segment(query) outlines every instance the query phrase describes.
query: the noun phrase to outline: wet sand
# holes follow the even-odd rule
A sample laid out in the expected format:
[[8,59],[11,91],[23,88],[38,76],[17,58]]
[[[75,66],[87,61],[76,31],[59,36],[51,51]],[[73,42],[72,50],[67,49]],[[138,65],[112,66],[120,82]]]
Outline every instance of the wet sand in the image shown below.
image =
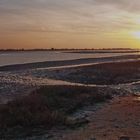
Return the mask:
[[[137,61],[121,62],[112,62],[96,64],[88,66],[81,66],[73,68],[68,68],[58,69],[48,70],[48,77],[51,78],[59,80],[63,80],[65,81],[79,83],[91,85],[91,84],[102,85],[111,85],[126,84],[140,81],[140,62],[138,59]],[[43,69],[42,72],[43,74]],[[45,73],[45,70],[44,71]]]

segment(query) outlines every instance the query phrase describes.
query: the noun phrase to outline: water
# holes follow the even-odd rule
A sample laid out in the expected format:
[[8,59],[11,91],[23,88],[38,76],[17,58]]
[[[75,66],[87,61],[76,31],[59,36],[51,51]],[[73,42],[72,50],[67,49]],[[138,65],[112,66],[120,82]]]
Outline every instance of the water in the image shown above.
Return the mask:
[[0,66],[9,65],[18,64],[31,63],[36,62],[51,61],[66,60],[70,60],[84,58],[93,58],[110,57],[114,56],[129,55],[133,53],[67,53],[59,51],[24,51],[22,52],[0,52]]

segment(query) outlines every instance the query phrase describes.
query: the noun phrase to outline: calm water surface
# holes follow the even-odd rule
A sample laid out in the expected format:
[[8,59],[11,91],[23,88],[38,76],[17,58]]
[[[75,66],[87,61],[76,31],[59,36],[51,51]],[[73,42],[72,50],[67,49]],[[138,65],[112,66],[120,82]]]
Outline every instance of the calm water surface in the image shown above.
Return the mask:
[[84,53],[86,54],[80,53],[66,53],[59,51],[29,51],[21,52],[0,52],[0,66],[16,64],[30,63],[35,62],[52,61],[66,60],[70,60],[84,58],[98,58],[105,57],[118,56],[131,54],[133,53]]

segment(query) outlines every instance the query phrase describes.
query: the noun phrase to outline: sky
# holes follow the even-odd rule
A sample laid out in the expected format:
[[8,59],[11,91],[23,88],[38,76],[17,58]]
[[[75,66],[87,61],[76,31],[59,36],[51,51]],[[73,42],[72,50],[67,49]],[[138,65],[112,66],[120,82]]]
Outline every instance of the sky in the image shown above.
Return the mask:
[[0,0],[0,49],[15,48],[23,48],[27,49],[38,48],[140,48],[140,0],[76,0]]

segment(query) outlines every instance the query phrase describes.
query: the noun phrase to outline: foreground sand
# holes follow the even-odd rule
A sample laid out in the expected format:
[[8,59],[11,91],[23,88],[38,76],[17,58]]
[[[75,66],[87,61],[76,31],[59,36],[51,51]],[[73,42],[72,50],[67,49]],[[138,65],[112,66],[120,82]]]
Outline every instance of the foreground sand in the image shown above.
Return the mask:
[[[120,140],[121,136],[122,138],[124,137],[128,138],[131,140],[139,140],[140,138],[140,98],[137,96],[127,96],[129,97],[124,97],[115,99],[111,102],[105,105],[102,109],[97,111],[96,113],[91,116],[90,117],[90,122],[87,127],[86,127],[82,129],[71,132],[66,133],[68,134],[63,134],[61,138],[59,139],[64,140]],[[58,139],[58,138],[59,137],[55,138]]]

